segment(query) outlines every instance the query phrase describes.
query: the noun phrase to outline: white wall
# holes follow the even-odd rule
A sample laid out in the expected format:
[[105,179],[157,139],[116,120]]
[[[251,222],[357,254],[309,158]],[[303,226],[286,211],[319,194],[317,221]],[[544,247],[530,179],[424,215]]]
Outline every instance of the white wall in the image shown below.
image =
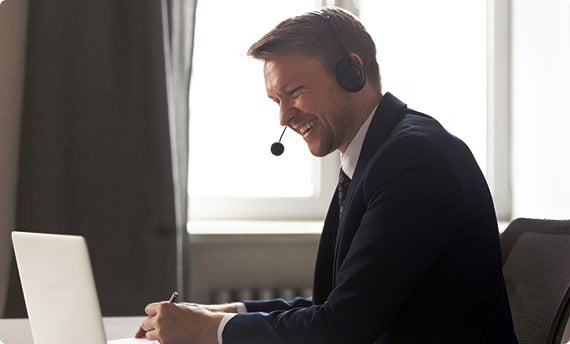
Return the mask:
[[3,313],[5,302],[7,277],[9,270],[10,255],[12,251],[9,233],[12,229],[14,224],[17,146],[21,108],[21,103],[24,62],[26,16],[27,0],[7,0],[0,3],[0,318]]
[[512,169],[513,217],[528,217],[566,219],[570,218],[570,25],[570,0],[513,0],[512,35],[512,76]]
[[314,266],[319,234],[307,234],[237,234],[191,235],[190,264],[190,298],[193,302],[206,303],[210,301],[210,294],[213,290],[241,288],[257,288],[308,287],[312,287]]

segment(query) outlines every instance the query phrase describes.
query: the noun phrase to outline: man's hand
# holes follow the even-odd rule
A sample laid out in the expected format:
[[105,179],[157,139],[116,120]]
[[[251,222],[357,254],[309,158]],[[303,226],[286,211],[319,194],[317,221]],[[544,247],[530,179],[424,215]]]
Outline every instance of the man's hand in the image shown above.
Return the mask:
[[222,312],[212,312],[205,308],[192,304],[185,304],[165,302],[153,303],[146,306],[145,311],[148,316],[142,323],[139,329],[135,335],[135,338],[145,338],[151,340],[158,340],[162,344],[218,344],[217,333],[219,324],[223,316]]

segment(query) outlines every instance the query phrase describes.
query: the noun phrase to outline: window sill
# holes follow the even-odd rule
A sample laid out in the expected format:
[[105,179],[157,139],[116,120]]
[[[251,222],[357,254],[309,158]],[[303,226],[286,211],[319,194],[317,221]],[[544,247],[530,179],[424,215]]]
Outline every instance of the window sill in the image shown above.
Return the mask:
[[[209,237],[250,236],[254,237],[261,236],[320,236],[323,225],[323,221],[189,221],[187,224],[187,232],[190,236],[192,240],[196,239]],[[502,233],[510,222],[507,221],[499,221],[499,232]]]
[[236,239],[248,240],[262,238],[269,238],[276,239],[280,238],[289,239],[301,239],[309,237],[319,237],[323,228],[323,221],[189,221],[186,228],[191,242],[204,241]]

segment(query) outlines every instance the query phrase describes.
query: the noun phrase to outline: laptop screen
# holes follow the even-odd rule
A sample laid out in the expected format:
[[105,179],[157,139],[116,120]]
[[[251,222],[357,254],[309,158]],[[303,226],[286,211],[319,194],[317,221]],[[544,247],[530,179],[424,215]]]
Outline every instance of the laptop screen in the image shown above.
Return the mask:
[[21,232],[14,231],[12,235],[13,245],[32,332],[33,339],[35,344],[106,344],[106,339],[86,242],[83,236]]

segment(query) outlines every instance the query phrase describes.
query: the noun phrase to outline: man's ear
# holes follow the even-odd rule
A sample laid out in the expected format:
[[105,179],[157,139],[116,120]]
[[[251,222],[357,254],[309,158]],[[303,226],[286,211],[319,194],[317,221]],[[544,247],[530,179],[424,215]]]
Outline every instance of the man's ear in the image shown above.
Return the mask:
[[351,53],[349,54],[351,58],[357,62],[362,68],[363,66],[363,62],[361,58],[358,54],[355,53]]
[[355,53],[350,53],[349,55],[344,57],[337,65],[336,70],[336,76],[338,81],[342,88],[349,92],[356,93],[363,89],[366,83],[366,75],[363,66],[363,62],[359,55]]

